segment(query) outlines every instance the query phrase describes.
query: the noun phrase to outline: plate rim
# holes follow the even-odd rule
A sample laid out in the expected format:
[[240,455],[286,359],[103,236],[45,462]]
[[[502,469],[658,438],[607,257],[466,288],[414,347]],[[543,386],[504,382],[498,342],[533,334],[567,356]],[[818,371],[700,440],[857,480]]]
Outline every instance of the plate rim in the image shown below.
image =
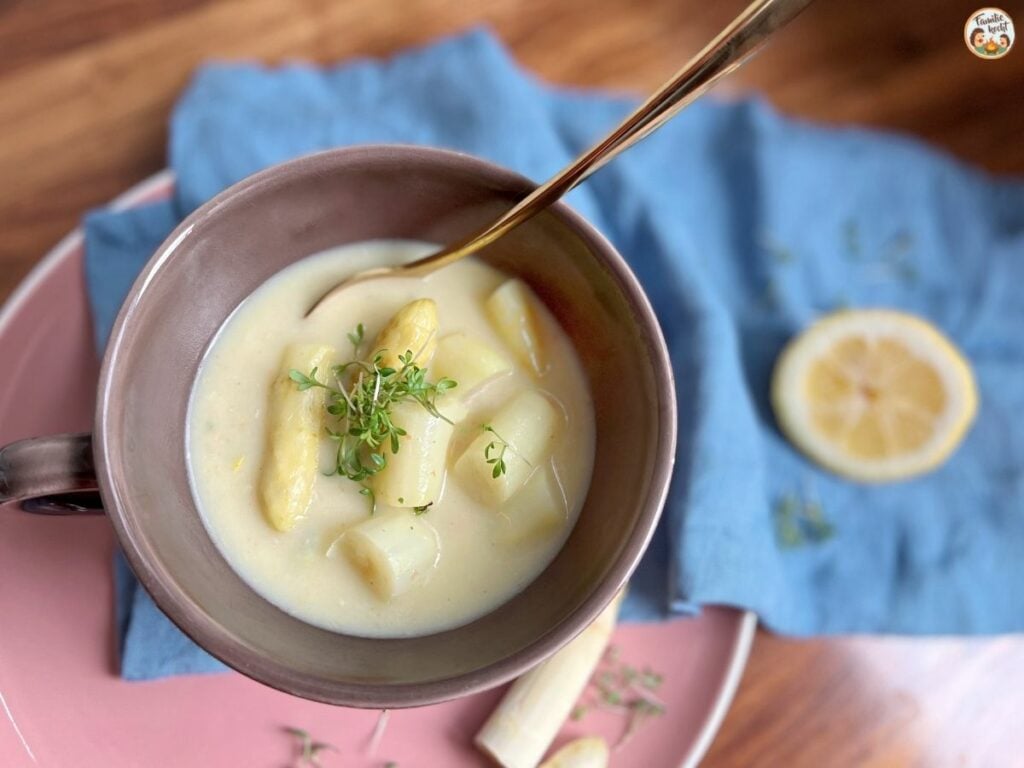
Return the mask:
[[758,621],[757,616],[754,612],[727,606],[722,606],[741,613],[740,625],[733,646],[732,654],[724,679],[713,706],[701,727],[691,749],[680,764],[680,768],[696,768],[705,756],[718,733],[731,706],[745,671],[756,633]]
[[[728,606],[720,607],[740,613],[739,628],[734,637],[730,660],[713,705],[702,723],[692,746],[679,764],[680,768],[696,768],[704,758],[720,728],[733,701],[745,671],[756,633],[757,616],[751,611]],[[60,239],[29,271],[17,284],[0,306],[0,336],[4,331],[20,308],[55,269],[73,252],[84,245],[84,232],[80,225]],[[165,168],[133,185],[101,208],[114,211],[122,211],[142,203],[156,191],[173,185],[176,176],[171,169]],[[4,706],[6,716],[20,737],[20,731],[9,710]]]
[[[29,271],[16,285],[0,306],[0,335],[4,332],[6,327],[21,306],[58,265],[73,251],[84,244],[84,233],[82,227],[78,226],[59,240]],[[173,184],[175,175],[171,169],[163,169],[132,186],[108,203],[99,207],[113,211],[122,211],[138,204],[157,189]]]

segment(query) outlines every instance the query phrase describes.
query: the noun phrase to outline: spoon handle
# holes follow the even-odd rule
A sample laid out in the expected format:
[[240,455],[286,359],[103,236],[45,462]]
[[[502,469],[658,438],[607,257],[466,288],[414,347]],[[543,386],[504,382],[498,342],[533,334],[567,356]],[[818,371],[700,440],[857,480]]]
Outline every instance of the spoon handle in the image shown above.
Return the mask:
[[610,160],[660,127],[714,84],[717,80],[731,72],[757,51],[770,35],[783,26],[807,6],[812,0],[757,0],[752,3],[655,93],[603,139],[483,230],[463,240],[404,266],[400,272],[411,275],[426,274],[476,251],[493,242],[561,197]]

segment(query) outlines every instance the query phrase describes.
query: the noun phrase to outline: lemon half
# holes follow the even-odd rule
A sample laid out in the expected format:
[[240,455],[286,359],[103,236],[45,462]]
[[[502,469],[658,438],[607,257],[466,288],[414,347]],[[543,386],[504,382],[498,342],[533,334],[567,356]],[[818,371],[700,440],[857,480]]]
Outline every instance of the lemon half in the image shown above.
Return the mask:
[[908,478],[936,468],[955,450],[974,418],[978,401],[976,385],[970,366],[954,345],[931,324],[913,315],[886,309],[842,310],[818,321],[788,345],[776,364],[772,384],[772,404],[781,427],[791,441],[815,461],[840,474],[859,481],[878,482]]

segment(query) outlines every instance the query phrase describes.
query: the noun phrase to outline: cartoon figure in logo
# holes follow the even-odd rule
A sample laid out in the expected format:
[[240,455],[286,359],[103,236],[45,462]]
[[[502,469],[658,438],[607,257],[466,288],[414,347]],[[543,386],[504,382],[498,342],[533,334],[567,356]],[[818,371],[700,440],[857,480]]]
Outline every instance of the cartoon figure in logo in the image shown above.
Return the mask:
[[999,36],[999,42],[996,54],[1001,55],[1007,51],[1010,47],[1011,43],[1010,36],[1004,33]]
[[988,55],[986,48],[986,33],[979,27],[974,29],[973,29],[970,35],[971,44],[977,53],[983,55]]

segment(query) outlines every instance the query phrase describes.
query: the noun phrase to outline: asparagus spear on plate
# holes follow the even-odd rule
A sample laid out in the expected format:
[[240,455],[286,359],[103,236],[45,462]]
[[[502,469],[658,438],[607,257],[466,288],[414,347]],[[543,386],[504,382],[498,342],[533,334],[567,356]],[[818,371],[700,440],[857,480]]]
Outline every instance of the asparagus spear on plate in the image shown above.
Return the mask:
[[[554,655],[519,678],[511,687],[476,737],[476,744],[504,768],[536,768],[566,720],[585,687],[601,657],[614,629],[622,596],[621,592],[598,617],[578,636]],[[554,762],[554,766],[576,764]]]

